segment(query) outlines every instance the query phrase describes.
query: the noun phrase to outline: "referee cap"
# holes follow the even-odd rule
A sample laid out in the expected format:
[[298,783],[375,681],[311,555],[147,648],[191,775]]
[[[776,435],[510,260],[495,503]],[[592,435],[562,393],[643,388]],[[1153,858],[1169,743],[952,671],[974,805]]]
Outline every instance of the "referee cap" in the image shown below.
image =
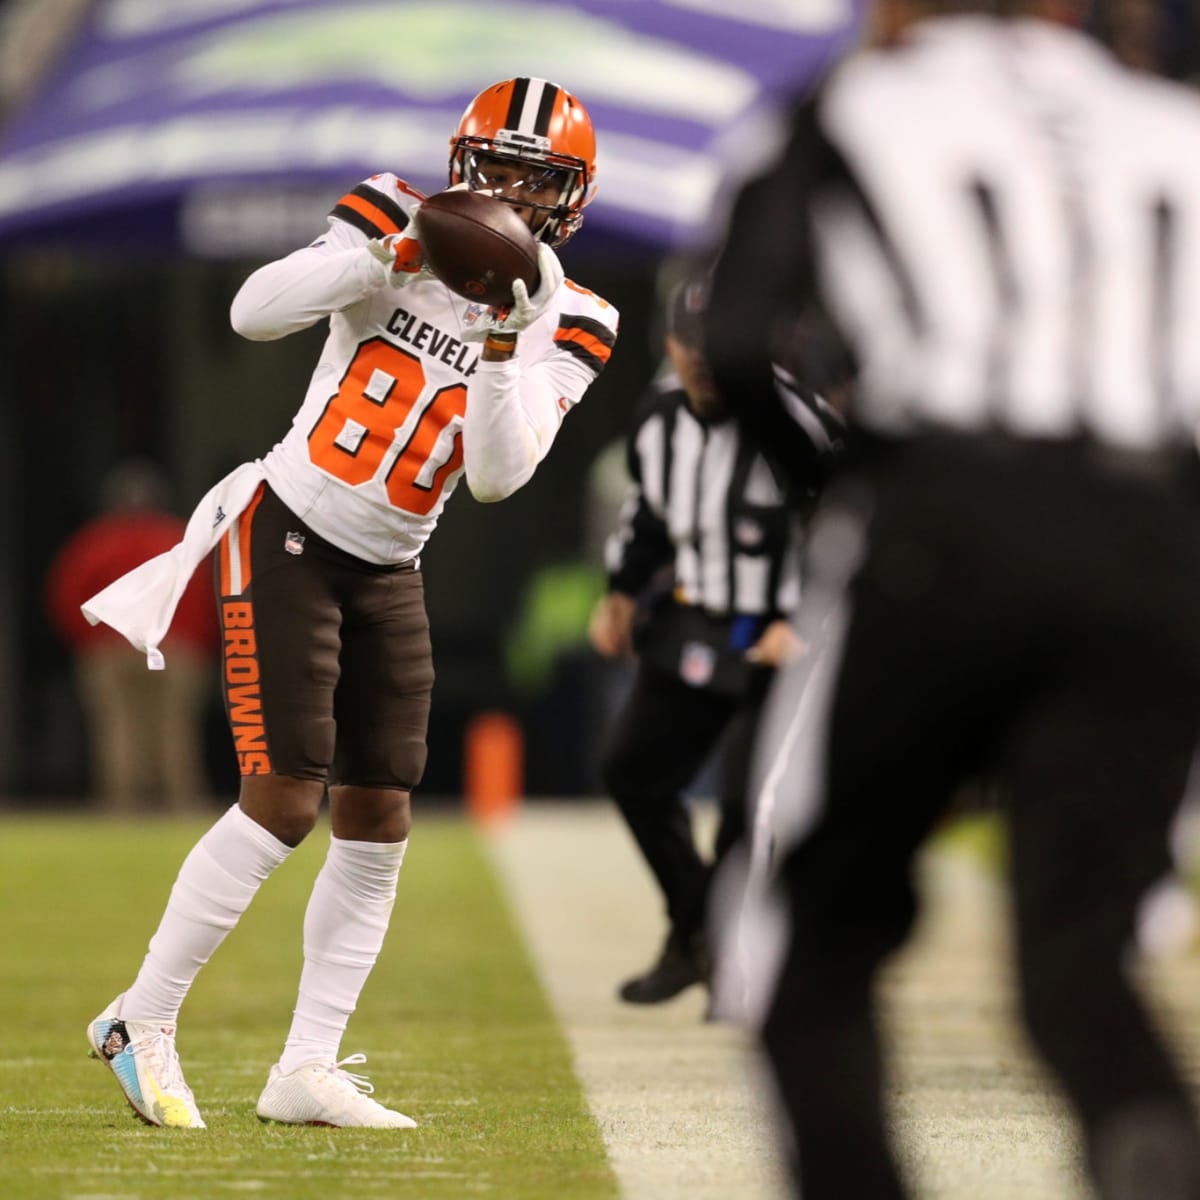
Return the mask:
[[708,304],[710,289],[710,282],[707,276],[688,278],[677,284],[671,293],[667,303],[666,322],[667,333],[686,345],[695,348],[699,347],[703,340],[703,316]]

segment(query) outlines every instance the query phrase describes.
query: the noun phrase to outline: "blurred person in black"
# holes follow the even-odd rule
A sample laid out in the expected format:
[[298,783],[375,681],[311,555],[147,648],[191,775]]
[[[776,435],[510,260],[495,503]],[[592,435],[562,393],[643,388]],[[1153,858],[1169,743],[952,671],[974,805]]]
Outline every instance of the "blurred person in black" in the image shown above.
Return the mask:
[[1103,1200],[1196,1200],[1200,1195],[1200,1133],[1189,1087],[1128,972],[1142,896],[1168,869],[1167,829],[1182,792],[1200,721],[1200,519],[1194,448],[1200,387],[1200,109],[1193,94],[1126,67],[1072,25],[1068,4],[1010,15],[876,0],[869,18],[873,47],[845,61],[795,110],[776,160],[742,189],[734,206],[706,323],[706,347],[720,392],[738,399],[740,419],[787,463],[795,458],[770,380],[774,328],[810,303],[824,307],[843,332],[860,368],[849,412],[855,459],[828,494],[811,536],[806,591],[837,596],[832,666],[812,738],[821,752],[807,810],[777,868],[791,923],[761,1035],[780,1094],[796,1186],[807,1200],[892,1200],[907,1194],[889,1142],[873,991],[880,964],[907,939],[917,910],[913,858],[963,781],[992,773],[1005,781],[1022,1020],[1061,1086],[1081,1125],[1088,1169]]
[[[746,776],[758,717],[775,668],[798,653],[801,646],[787,619],[800,594],[785,493],[770,464],[740,432],[724,399],[715,389],[701,349],[702,316],[710,287],[706,275],[684,279],[672,291],[666,307],[665,347],[672,371],[652,387],[640,406],[628,443],[629,490],[619,526],[605,545],[609,587],[594,609],[588,633],[597,652],[609,658],[638,654],[637,674],[603,751],[601,774],[663,893],[670,925],[661,953],[649,969],[620,985],[619,998],[631,1004],[658,1004],[709,978],[709,958],[705,932],[708,885],[715,867],[746,830]],[[805,440],[804,503],[810,503],[840,446],[842,421],[820,396],[803,390],[783,368],[776,368],[774,385],[786,394],[790,417]],[[720,741],[720,820],[711,861],[698,850],[684,791],[694,783]]]

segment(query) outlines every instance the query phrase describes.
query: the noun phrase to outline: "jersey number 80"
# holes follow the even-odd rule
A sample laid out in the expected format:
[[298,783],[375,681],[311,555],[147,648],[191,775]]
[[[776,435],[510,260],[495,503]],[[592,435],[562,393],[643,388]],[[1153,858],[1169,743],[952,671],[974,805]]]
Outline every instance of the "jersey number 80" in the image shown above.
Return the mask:
[[458,383],[432,390],[419,359],[384,339],[376,338],[362,342],[335,392],[308,436],[309,457],[316,466],[353,487],[369,482],[387,463],[384,482],[388,498],[396,508],[426,516],[437,502],[447,477],[462,466],[461,431],[466,404],[467,386]]

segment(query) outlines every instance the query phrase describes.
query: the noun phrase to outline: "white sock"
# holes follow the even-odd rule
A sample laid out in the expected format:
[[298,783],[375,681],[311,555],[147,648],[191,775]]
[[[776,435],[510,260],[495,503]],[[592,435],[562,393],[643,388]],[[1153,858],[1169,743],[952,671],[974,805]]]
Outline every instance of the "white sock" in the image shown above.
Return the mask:
[[195,845],[181,867],[162,918],[134,984],[127,992],[120,1011],[123,1017],[173,1025],[192,983],[201,969],[245,911],[263,881],[289,856],[291,849],[252,819],[235,803]]
[[344,1032],[367,978],[376,962],[388,928],[399,872],[408,842],[374,843],[333,838],[324,864],[314,884],[304,920],[304,963],[293,1021],[279,1065],[285,1074],[312,1060],[336,1061]]

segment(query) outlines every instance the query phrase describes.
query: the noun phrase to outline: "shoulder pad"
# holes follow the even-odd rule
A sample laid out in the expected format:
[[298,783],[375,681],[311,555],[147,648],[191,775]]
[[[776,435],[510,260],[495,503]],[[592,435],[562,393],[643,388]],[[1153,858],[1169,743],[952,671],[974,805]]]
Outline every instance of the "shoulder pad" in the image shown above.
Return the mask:
[[377,238],[402,232],[408,225],[411,213],[424,198],[423,194],[391,173],[381,173],[371,177],[344,195],[332,209],[330,216],[341,220],[358,229],[369,238]]

